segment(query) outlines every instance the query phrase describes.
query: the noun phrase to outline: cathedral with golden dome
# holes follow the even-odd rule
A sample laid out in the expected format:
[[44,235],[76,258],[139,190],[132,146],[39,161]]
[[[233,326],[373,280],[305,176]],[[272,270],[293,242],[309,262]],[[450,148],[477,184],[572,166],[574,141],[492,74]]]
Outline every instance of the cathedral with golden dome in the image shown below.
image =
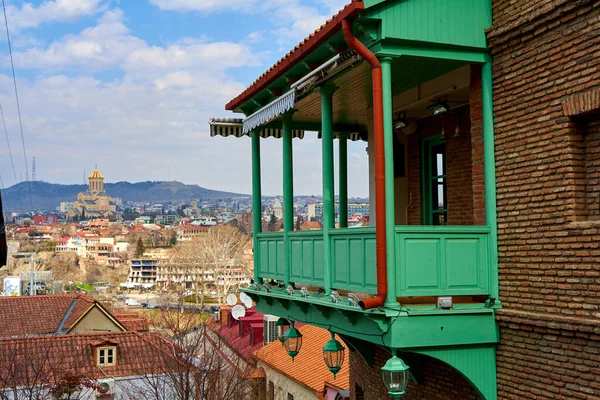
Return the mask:
[[97,168],[97,166],[88,177],[88,190],[84,192],[80,192],[77,197],[77,200],[73,203],[73,207],[67,213],[69,219],[116,218],[116,204],[112,197],[105,192],[104,185],[104,177]]

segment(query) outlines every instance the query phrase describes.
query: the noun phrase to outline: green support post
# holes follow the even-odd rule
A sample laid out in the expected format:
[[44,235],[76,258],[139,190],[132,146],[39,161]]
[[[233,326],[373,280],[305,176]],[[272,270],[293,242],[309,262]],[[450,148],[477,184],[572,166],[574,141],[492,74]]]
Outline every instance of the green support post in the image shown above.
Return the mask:
[[283,187],[283,223],[284,245],[284,281],[287,286],[290,282],[290,274],[291,264],[289,238],[289,232],[293,231],[294,225],[293,187],[293,166],[292,143],[292,112],[288,112],[283,115],[283,123],[282,127],[283,135]]
[[348,216],[348,190],[347,186],[348,182],[347,175],[347,145],[348,133],[342,132],[338,133],[339,143],[339,228],[347,228]]
[[252,138],[252,193],[253,201],[252,205],[253,213],[253,236],[254,258],[254,281],[261,284],[259,258],[259,244],[257,236],[262,230],[262,219],[261,182],[260,159],[260,137],[258,129],[251,132]]
[[492,80],[492,65],[490,59],[482,67],[482,104],[483,126],[484,158],[484,172],[486,207],[486,223],[490,228],[490,242],[491,284],[491,296],[496,298],[496,304],[500,307],[498,280],[498,248],[497,225],[497,216],[496,209],[497,205],[496,192],[495,157],[493,111]]
[[324,259],[324,288],[326,293],[330,293],[332,288],[332,271],[331,264],[332,258],[329,231],[335,228],[334,187],[334,177],[333,136],[333,95],[335,88],[328,86],[323,86],[318,89],[321,95],[322,146],[323,200],[323,237]]
[[383,112],[384,121],[385,169],[385,193],[386,205],[385,209],[386,217],[386,240],[387,274],[388,288],[385,307],[392,308],[398,308],[399,304],[396,298],[395,225],[394,166],[393,139],[393,116],[391,70],[391,64],[393,60],[390,56],[381,58],[382,80]]

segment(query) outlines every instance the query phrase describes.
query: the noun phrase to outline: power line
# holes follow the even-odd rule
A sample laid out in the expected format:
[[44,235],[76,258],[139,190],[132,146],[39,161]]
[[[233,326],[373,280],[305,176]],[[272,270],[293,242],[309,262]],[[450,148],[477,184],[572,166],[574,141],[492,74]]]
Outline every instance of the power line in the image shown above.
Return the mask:
[[29,178],[28,164],[23,129],[22,119],[19,99],[13,58],[12,49],[10,38],[9,29],[6,10],[5,4],[5,0],[2,0],[3,11],[4,15],[8,45],[12,71],[16,102],[17,107],[20,130],[21,137],[22,141],[23,153],[25,162],[26,174],[26,178],[28,182],[29,194],[31,208],[33,211],[33,206],[31,188],[31,184]]
[[[9,154],[15,183],[16,186],[19,182],[17,179],[16,171],[12,154],[11,146],[10,144],[9,137],[6,124],[2,106],[0,103],[0,114],[2,119],[4,130],[6,137]],[[21,191],[17,189],[18,196],[19,202],[21,209],[23,209],[23,205],[21,199],[20,192]],[[4,187],[4,184],[1,185]]]

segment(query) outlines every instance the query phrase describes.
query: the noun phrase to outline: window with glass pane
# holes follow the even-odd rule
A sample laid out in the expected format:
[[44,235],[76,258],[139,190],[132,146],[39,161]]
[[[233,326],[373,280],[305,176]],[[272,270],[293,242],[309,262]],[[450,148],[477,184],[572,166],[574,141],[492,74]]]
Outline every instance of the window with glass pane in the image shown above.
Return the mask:
[[447,189],[446,166],[446,146],[445,142],[435,138],[424,140],[422,150],[423,204],[423,223],[434,225],[447,225]]

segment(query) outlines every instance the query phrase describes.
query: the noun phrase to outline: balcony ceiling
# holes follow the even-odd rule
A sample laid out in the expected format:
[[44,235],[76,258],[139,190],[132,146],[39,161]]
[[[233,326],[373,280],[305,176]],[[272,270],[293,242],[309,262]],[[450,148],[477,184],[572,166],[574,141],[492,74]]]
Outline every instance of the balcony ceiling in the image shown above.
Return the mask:
[[[372,105],[371,84],[371,69],[367,63],[363,61],[346,72],[333,78],[331,83],[338,87],[333,98],[334,123],[367,125],[370,118],[369,113]],[[406,56],[396,59],[392,65],[392,87],[394,96],[459,68],[465,64],[464,62],[445,60],[410,57]],[[319,94],[313,92],[298,100],[295,105],[296,112],[293,118],[295,122],[306,122],[319,123],[321,119],[321,103]],[[460,94],[461,101],[468,102],[468,92]]]

